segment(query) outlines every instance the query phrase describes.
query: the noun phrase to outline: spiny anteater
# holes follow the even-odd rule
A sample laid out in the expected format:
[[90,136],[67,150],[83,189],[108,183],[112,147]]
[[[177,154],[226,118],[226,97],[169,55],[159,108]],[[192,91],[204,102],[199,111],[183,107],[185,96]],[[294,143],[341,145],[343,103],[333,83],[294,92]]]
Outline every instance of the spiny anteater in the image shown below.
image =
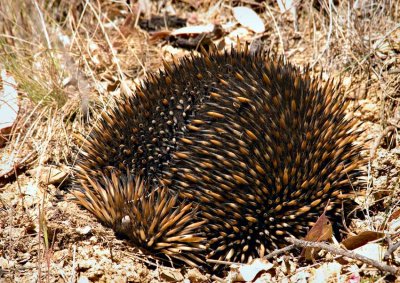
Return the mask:
[[[340,218],[341,200],[348,198],[363,173],[359,168],[365,161],[360,155],[363,146],[356,143],[360,131],[358,122],[345,115],[346,104],[342,95],[332,81],[321,83],[321,78],[312,78],[307,69],[302,71],[278,58],[268,58],[263,52],[249,53],[246,46],[243,50],[219,52],[213,50],[200,56],[192,55],[172,64],[164,63],[164,70],[156,75],[149,75],[137,89],[134,96],[122,96],[111,109],[106,110],[82,147],[75,169],[78,186],[75,193],[80,203],[111,227],[120,226],[127,215],[132,228],[123,230],[134,242],[144,247],[155,246],[161,247],[173,242],[169,254],[190,264],[204,262],[203,254],[212,259],[246,262],[285,244],[284,236],[302,237],[323,211],[329,199],[328,216]],[[145,185],[128,176],[137,176],[146,181]],[[186,209],[189,202],[194,203],[198,210]],[[190,216],[175,216],[180,211]],[[167,207],[175,212],[165,213]],[[160,224],[170,221],[170,226]],[[150,237],[158,233],[161,237]]]
[[[139,177],[134,178],[129,172],[125,174],[117,174],[114,170],[110,177],[105,175],[100,178],[85,176],[88,183],[82,182],[82,191],[75,191],[74,194],[79,203],[91,212],[106,225],[113,228],[116,232],[129,237],[136,245],[157,254],[167,255],[185,262],[193,266],[204,260],[195,253],[202,253],[205,249],[204,243],[205,238],[196,233],[198,227],[204,225],[205,221],[196,220],[197,207],[192,203],[179,203],[177,195],[172,197],[165,188],[150,189]],[[190,251],[190,253],[183,253],[180,251]]]

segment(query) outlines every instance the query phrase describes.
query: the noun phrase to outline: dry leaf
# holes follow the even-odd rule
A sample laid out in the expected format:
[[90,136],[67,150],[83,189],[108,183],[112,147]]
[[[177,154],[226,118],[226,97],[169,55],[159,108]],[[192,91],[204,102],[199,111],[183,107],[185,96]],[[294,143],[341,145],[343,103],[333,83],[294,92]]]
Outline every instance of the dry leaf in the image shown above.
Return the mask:
[[8,178],[10,175],[15,174],[15,170],[17,170],[25,166],[28,166],[37,156],[36,152],[32,152],[24,157],[23,159],[17,158],[15,152],[13,152],[9,154],[4,153],[1,157],[0,162],[0,182],[2,178]]
[[260,259],[256,259],[250,264],[246,264],[239,267],[239,272],[244,281],[253,281],[260,273],[261,272],[265,272],[272,268],[274,265],[265,260]]
[[263,33],[265,30],[265,26],[263,21],[258,15],[258,14],[251,9],[247,7],[236,7],[234,8],[233,9],[233,14],[236,20],[243,26],[255,32],[256,33]]
[[382,262],[384,255],[387,249],[377,243],[371,243],[367,244],[354,250],[354,252],[358,254],[379,262]]
[[77,283],[87,283],[92,282],[85,276],[80,276],[77,281]]
[[197,34],[208,33],[213,32],[215,26],[214,24],[210,24],[208,25],[200,25],[183,27],[175,30],[170,34],[176,36],[178,35],[195,34]]
[[151,42],[155,42],[155,41],[164,39],[171,35],[171,31],[163,30],[165,31],[158,31],[150,33],[150,40]]
[[400,219],[400,208],[398,209],[392,213],[388,220],[388,222],[390,222],[394,220]]
[[9,155],[5,153],[1,156],[0,163],[0,178],[6,177],[4,178],[6,178],[13,173],[14,167],[14,160],[15,156],[13,154]]
[[[328,218],[326,217],[325,212],[318,218],[318,219],[314,225],[307,234],[304,240],[309,241],[316,242],[320,242],[328,240],[332,238],[333,234],[333,230],[332,225]],[[313,260],[314,249],[312,248],[305,248],[302,252],[301,257],[305,257],[306,260]]]
[[7,74],[6,70],[2,69],[1,72],[1,76],[3,89],[0,93],[0,114],[1,112],[0,119],[0,146],[6,141],[2,136],[10,133],[11,128],[14,124],[17,118],[18,113],[19,109],[18,102],[18,93],[16,89],[16,81],[12,76]]
[[395,218],[388,222],[388,230],[391,231],[396,232],[394,231],[399,231],[400,229],[400,218]]
[[41,166],[28,171],[32,176],[34,176],[39,175],[39,179],[42,184],[46,185],[55,184],[59,184],[66,179],[68,173],[63,170],[59,167],[55,166]]
[[373,231],[364,231],[359,234],[360,235],[352,236],[351,236],[341,242],[348,250],[353,250],[362,246],[372,241],[374,241],[383,237],[384,237],[384,233],[377,232]]

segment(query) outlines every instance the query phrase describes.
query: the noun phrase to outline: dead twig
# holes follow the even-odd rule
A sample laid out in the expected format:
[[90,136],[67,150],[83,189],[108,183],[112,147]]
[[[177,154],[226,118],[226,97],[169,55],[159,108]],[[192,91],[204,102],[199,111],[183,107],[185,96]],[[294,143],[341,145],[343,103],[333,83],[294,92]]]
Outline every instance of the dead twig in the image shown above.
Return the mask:
[[[297,246],[295,245],[290,245],[283,248],[276,250],[275,250],[262,258],[263,260],[267,260],[274,257],[278,255],[289,251],[295,248]],[[227,265],[235,265],[233,264],[243,265],[243,263],[232,262],[228,261],[210,259],[205,260],[210,263],[213,263]]]
[[278,255],[289,251],[295,248],[297,246],[293,245],[288,245],[290,246],[287,246],[283,248],[276,250],[275,250],[262,258],[265,260],[267,260],[274,257]]
[[217,260],[211,259],[207,259],[206,262],[211,263],[219,264],[228,265],[232,265],[236,264],[241,265],[245,265],[242,263],[233,262],[227,261]]
[[327,244],[319,242],[312,242],[288,237],[284,239],[297,246],[305,248],[316,248],[325,250],[333,254],[342,256],[354,259],[375,267],[380,270],[389,273],[393,275],[400,275],[400,269],[396,268],[369,258],[362,255]]
[[400,248],[400,241],[396,242],[398,243],[393,244],[392,239],[389,237],[387,237],[388,247],[387,251],[386,251],[384,256],[384,260],[388,260],[391,255],[399,248]]
[[389,132],[394,131],[397,129],[393,126],[387,126],[377,138],[375,141],[375,142],[371,148],[370,153],[370,159],[373,159],[375,155],[377,149],[381,141]]

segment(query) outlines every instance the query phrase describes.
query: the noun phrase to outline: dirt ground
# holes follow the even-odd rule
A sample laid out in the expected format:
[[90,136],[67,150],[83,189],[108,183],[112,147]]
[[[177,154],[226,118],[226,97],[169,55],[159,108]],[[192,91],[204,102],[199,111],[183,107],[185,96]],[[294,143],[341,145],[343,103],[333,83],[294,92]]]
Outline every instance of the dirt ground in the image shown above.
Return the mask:
[[[366,168],[368,179],[364,195],[357,199],[364,217],[353,220],[349,228],[352,236],[368,231],[385,236],[364,245],[364,253],[378,262],[400,270],[400,249],[394,250],[387,260],[382,260],[386,250],[400,241],[400,5],[397,1],[295,1],[292,9],[286,10],[278,4],[286,1],[219,1],[215,0],[147,1],[30,1],[18,0],[0,2],[0,69],[7,71],[18,83],[13,86],[18,92],[18,116],[8,130],[1,127],[0,152],[0,282],[235,282],[239,271],[233,266],[231,272],[216,276],[195,268],[177,268],[143,253],[124,239],[115,236],[112,230],[102,225],[88,212],[70,200],[70,174],[76,158],[77,134],[86,134],[101,114],[121,92],[134,92],[135,85],[149,73],[158,71],[163,60],[170,61],[196,51],[200,44],[215,44],[219,49],[236,47],[237,39],[276,54],[299,66],[308,66],[325,81],[331,78],[340,81],[345,98],[350,102],[349,113],[363,122],[363,132],[359,140],[366,140],[369,163]],[[294,256],[281,254],[270,260],[271,266],[263,268],[253,280],[259,282],[371,282],[400,281],[395,275],[361,261],[338,259],[337,255],[324,255],[308,265],[300,264]],[[2,76],[0,102],[6,84]],[[236,7],[247,7],[254,13],[241,11]]]

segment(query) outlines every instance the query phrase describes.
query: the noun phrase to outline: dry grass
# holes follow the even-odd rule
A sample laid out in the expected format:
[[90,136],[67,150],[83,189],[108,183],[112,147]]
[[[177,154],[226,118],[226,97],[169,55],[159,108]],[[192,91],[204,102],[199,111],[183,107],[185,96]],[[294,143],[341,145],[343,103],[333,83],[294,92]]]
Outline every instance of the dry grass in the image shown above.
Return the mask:
[[[79,133],[87,134],[99,115],[119,92],[131,92],[139,79],[149,72],[157,70],[163,57],[169,58],[172,51],[182,53],[182,50],[168,48],[161,42],[152,44],[147,41],[148,33],[137,27],[136,5],[117,4],[116,1],[67,1],[18,0],[0,1],[0,63],[17,79],[21,100],[20,117],[6,146],[0,152],[16,161],[32,156],[27,168],[0,189],[0,279],[9,282],[41,281],[50,282],[75,282],[81,275],[95,281],[119,278],[118,271],[124,269],[131,281],[160,280],[161,268],[149,269],[141,263],[148,260],[123,241],[115,239],[112,232],[98,224],[91,216],[67,201],[58,201],[59,196],[65,196],[64,184],[43,182],[43,175],[48,174],[47,168],[51,165],[68,172],[68,167],[74,163],[75,140],[72,134]],[[290,11],[282,14],[274,0],[252,6],[266,22],[266,32],[263,36],[245,33],[243,40],[261,39],[265,48],[284,55],[289,60],[300,65],[308,64],[317,72],[324,70],[322,74],[342,78],[347,99],[351,100],[354,115],[365,122],[365,136],[373,143],[388,126],[394,127],[380,141],[369,167],[368,198],[362,199],[367,221],[357,222],[354,231],[366,229],[377,230],[399,206],[400,185],[399,136],[400,106],[400,3],[396,1],[357,1],[364,4],[360,7],[351,6],[349,1],[340,1],[338,6],[322,0],[318,11],[309,1],[298,6],[296,24]],[[206,24],[215,21],[223,24],[234,20],[231,14],[232,3],[250,3],[254,1],[227,1],[207,0],[196,6],[195,1],[173,1],[178,16],[185,17],[196,12],[197,20]],[[228,43],[234,42],[237,34],[234,26],[222,39]],[[153,5],[152,12],[158,15],[164,14],[159,5]],[[381,274],[364,272],[377,279]],[[89,225],[89,233],[78,230]]]

